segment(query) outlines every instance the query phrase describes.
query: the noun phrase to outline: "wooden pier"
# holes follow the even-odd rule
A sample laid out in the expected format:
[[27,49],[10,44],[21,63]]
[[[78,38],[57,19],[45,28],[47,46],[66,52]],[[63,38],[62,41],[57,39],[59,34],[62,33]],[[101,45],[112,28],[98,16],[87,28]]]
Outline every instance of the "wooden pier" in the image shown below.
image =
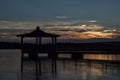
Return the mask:
[[[35,61],[36,71],[36,75],[39,76],[37,75],[41,75],[41,58],[37,55],[41,54],[45,54],[49,55],[46,57],[49,58],[51,61],[52,69],[52,73],[56,75],[57,73],[57,64],[56,60],[58,59],[58,55],[61,54],[70,54],[72,59],[74,59],[76,63],[77,66],[77,61],[78,59],[83,60],[83,55],[87,53],[88,55],[88,51],[83,50],[83,51],[78,49],[77,47],[78,50],[72,49],[68,49],[67,50],[66,45],[64,47],[60,47],[60,49],[57,49],[57,37],[59,37],[59,35],[48,33],[45,32],[39,29],[41,28],[37,27],[35,30],[29,33],[17,35],[17,37],[20,37],[21,39],[21,73],[23,73],[23,66],[24,58],[24,54],[27,54],[29,59],[33,60]],[[24,38],[27,38],[25,37],[31,38],[35,38],[36,44],[32,45],[24,45]],[[89,51],[89,54],[113,54],[114,50],[113,52],[111,51]],[[51,42],[52,41],[50,45],[42,45],[42,38],[43,38],[46,37],[51,38]],[[115,55],[116,54],[118,54],[120,53],[116,51]],[[37,79],[35,80],[38,80],[38,77],[35,78]],[[88,61],[89,63],[89,60],[85,60]]]

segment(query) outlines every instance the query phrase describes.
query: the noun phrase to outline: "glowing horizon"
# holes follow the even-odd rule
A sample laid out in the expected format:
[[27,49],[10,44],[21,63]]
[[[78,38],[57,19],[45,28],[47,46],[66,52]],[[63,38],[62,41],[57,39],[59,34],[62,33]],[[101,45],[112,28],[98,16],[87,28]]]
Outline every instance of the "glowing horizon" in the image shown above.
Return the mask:
[[41,29],[47,32],[61,35],[62,36],[58,39],[67,39],[82,40],[94,38],[106,38],[110,39],[113,38],[118,37],[120,36],[119,31],[120,33],[119,29],[113,28],[111,28],[104,26],[96,24],[75,24],[76,21],[68,22],[70,21],[66,22],[63,22],[57,21],[57,23],[53,23],[56,21],[48,22],[34,22],[26,21],[22,22],[8,21],[0,21],[0,36],[1,36],[0,38],[4,40],[5,39],[16,39],[16,35],[18,34],[30,32],[36,28],[36,26],[40,26]]

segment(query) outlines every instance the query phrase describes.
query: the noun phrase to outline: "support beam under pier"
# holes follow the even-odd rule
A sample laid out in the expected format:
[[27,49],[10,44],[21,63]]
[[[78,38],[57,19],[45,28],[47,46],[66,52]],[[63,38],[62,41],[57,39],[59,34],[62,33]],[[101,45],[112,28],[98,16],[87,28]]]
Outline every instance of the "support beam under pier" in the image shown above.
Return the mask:
[[72,53],[71,56],[72,59],[83,59],[83,54],[77,53]]

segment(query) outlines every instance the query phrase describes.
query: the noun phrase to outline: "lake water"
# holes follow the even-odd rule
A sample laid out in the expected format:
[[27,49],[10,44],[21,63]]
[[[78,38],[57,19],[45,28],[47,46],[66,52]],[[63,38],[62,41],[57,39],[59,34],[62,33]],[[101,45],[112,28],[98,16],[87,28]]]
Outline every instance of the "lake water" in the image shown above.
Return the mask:
[[[112,64],[108,61],[107,63],[103,61],[104,62],[88,61],[78,60],[80,59],[76,60],[78,61],[70,59],[69,55],[65,55],[68,56],[68,59],[57,59],[56,63],[57,65],[56,72],[55,74],[52,70],[52,63],[51,59],[41,59],[41,76],[40,74],[36,75],[36,70],[35,61],[26,59],[24,59],[23,66],[23,73],[21,73],[21,57],[20,59],[21,51],[19,50],[0,50],[0,80],[120,80],[120,66],[117,64]],[[85,57],[83,58],[88,59],[96,59],[109,60],[114,59],[112,60],[119,59],[119,55],[115,56],[111,55],[103,55],[99,54],[99,56],[95,55],[92,54],[92,55],[87,54],[83,56]]]

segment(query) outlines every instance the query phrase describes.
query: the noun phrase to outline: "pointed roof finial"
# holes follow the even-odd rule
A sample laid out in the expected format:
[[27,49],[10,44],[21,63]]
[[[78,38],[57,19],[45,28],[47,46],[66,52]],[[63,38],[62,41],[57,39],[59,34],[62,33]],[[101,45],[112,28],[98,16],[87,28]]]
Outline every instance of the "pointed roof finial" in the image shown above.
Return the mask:
[[36,28],[37,30],[41,28],[39,27],[38,25]]

